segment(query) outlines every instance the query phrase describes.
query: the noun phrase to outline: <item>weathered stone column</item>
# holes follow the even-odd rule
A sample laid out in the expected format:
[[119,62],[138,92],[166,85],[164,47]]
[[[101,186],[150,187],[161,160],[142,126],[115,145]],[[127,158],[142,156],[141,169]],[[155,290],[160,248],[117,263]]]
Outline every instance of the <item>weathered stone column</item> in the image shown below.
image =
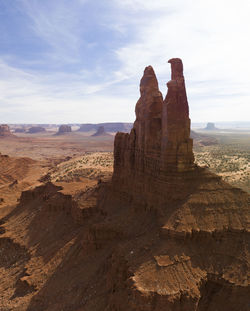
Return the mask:
[[171,65],[171,79],[167,84],[168,92],[163,104],[162,123],[162,160],[161,160],[164,170],[172,170],[183,171],[191,169],[193,167],[194,157],[192,149],[193,145],[193,141],[190,137],[190,127],[189,110],[183,73],[183,65],[181,59],[177,58],[173,58],[168,61]]

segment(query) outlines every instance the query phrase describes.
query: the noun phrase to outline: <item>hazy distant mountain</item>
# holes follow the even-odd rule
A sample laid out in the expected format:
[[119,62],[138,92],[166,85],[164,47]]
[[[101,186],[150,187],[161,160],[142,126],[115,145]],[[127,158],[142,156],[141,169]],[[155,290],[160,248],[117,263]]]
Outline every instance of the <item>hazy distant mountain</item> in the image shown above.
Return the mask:
[[93,130],[97,131],[100,126],[103,126],[105,131],[108,132],[129,132],[131,129],[133,125],[133,123],[121,123],[117,122],[119,123],[107,123],[89,124],[83,124],[81,125],[79,130],[77,131],[84,132],[93,131]]
[[[250,121],[220,121],[216,122],[213,123],[216,123],[216,127],[220,129],[250,129]],[[207,123],[205,122],[192,122],[191,128],[198,128],[202,129],[202,128],[206,127]]]
[[44,132],[46,131],[44,127],[38,126],[33,127],[29,128],[28,133],[32,134]]

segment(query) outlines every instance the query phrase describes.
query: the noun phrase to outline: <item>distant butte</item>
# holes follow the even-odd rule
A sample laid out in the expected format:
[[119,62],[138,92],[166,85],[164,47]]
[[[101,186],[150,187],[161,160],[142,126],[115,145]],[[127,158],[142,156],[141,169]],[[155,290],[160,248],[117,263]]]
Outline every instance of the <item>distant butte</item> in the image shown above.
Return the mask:
[[58,135],[62,135],[72,132],[71,126],[67,125],[60,125],[60,126],[57,133],[55,134]]
[[209,121],[204,129],[204,130],[211,131],[215,131],[219,129],[217,128],[216,128],[214,123],[210,122]]
[[98,126],[97,132],[92,135],[93,137],[100,136],[112,136],[110,134],[106,132],[104,126],[100,126],[99,128]]
[[0,125],[0,137],[12,137],[10,136],[14,137],[14,136],[11,132],[9,126],[7,124],[4,124]]

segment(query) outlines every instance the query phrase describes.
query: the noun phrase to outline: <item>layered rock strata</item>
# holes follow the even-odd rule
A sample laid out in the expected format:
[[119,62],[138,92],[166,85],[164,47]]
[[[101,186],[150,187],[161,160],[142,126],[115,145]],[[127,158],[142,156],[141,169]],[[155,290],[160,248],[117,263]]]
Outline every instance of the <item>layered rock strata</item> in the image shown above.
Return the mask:
[[183,183],[183,191],[187,182],[184,180],[192,178],[194,167],[194,158],[192,148],[193,142],[190,136],[190,126],[189,111],[184,78],[182,61],[177,58],[169,60],[172,70],[171,81],[167,82],[168,92],[164,101],[158,86],[158,82],[153,69],[151,66],[146,67],[145,71],[140,83],[140,98],[137,102],[135,112],[137,116],[130,134],[120,132],[116,134],[114,146],[114,168],[113,181],[117,188],[122,189],[135,199],[148,205],[155,204],[156,199],[163,202],[176,194],[176,182],[179,186]]
[[4,124],[0,125],[0,137],[5,137],[14,136],[11,132],[9,126],[7,124]]
[[70,133],[72,131],[71,126],[67,125],[61,125],[58,130],[57,135],[62,135],[66,133]]
[[114,275],[107,281],[110,287],[109,310],[179,310],[229,310],[248,310],[247,295],[250,285],[245,273],[249,268],[249,240],[250,198],[244,191],[237,189],[222,181],[220,177],[203,168],[195,166],[190,135],[190,125],[189,112],[181,59],[171,59],[172,74],[165,100],[163,100],[152,66],[146,67],[140,86],[141,96],[136,106],[136,120],[130,134],[118,133],[115,138],[114,161],[114,172],[110,191],[105,204],[110,219],[114,218],[114,226],[119,222],[122,239],[113,254],[110,274]]

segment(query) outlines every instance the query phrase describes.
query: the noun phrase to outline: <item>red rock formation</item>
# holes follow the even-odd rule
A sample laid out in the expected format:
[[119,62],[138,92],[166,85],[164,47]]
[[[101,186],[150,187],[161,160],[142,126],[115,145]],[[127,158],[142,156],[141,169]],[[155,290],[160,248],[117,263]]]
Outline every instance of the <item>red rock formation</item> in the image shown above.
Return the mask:
[[172,171],[182,172],[192,169],[194,160],[192,149],[192,140],[190,137],[190,125],[189,112],[184,80],[182,63],[180,59],[170,59],[172,70],[172,80],[168,82],[168,93],[164,101],[158,87],[158,83],[153,68],[150,66],[145,69],[140,85],[140,90],[141,96],[136,105],[136,120],[130,134],[118,133],[115,140],[115,158],[114,175],[119,174],[122,169],[129,170],[131,174],[134,170],[152,174],[162,174]]
[[8,125],[7,124],[3,124],[1,125],[0,126],[0,137],[5,137],[14,136],[10,131],[10,129]]
[[188,184],[184,179],[189,178],[194,168],[194,158],[192,150],[192,145],[193,141],[190,137],[190,123],[188,105],[183,74],[183,69],[181,59],[173,59],[169,61],[172,68],[172,80],[167,84],[168,88],[168,93],[164,101],[158,87],[158,83],[153,68],[150,66],[145,69],[140,85],[140,90],[141,96],[136,105],[136,120],[130,134],[122,133],[117,133],[115,138],[114,149],[114,169],[113,180],[116,187],[123,190],[133,197],[146,202],[145,204],[150,205],[155,203],[156,198],[163,202],[174,196],[177,182],[179,188],[183,182],[183,194]]
[[163,150],[162,150],[164,162],[167,168],[170,166],[174,166],[180,171],[187,170],[193,167],[194,158],[192,150],[193,143],[190,137],[190,127],[189,110],[185,86],[185,82],[183,74],[183,68],[182,61],[176,57],[168,61],[171,65],[172,74],[171,79],[167,84],[168,88],[168,92],[164,102],[163,121],[163,133],[162,138]]
[[57,135],[63,135],[67,133],[70,133],[72,131],[71,126],[67,125],[61,125],[59,128],[58,133],[57,131]]
[[[114,212],[114,226],[116,226],[119,212],[121,218],[126,219],[125,225],[120,222],[120,230],[125,236],[124,243],[119,242],[119,246],[113,254],[109,281],[111,294],[109,302],[110,310],[195,310],[243,310],[247,310],[247,293],[249,285],[244,274],[249,264],[248,256],[249,250],[244,241],[249,240],[247,225],[249,214],[249,195],[223,182],[221,178],[193,164],[192,139],[190,139],[190,120],[181,59],[171,59],[172,74],[171,81],[167,83],[168,93],[164,102],[158,88],[158,84],[152,67],[146,67],[140,86],[141,96],[136,106],[136,120],[130,134],[120,133],[116,134],[114,154],[115,160],[111,191],[105,205],[111,219]],[[116,206],[117,211],[111,210],[110,206]],[[240,258],[244,258],[240,264]]]

